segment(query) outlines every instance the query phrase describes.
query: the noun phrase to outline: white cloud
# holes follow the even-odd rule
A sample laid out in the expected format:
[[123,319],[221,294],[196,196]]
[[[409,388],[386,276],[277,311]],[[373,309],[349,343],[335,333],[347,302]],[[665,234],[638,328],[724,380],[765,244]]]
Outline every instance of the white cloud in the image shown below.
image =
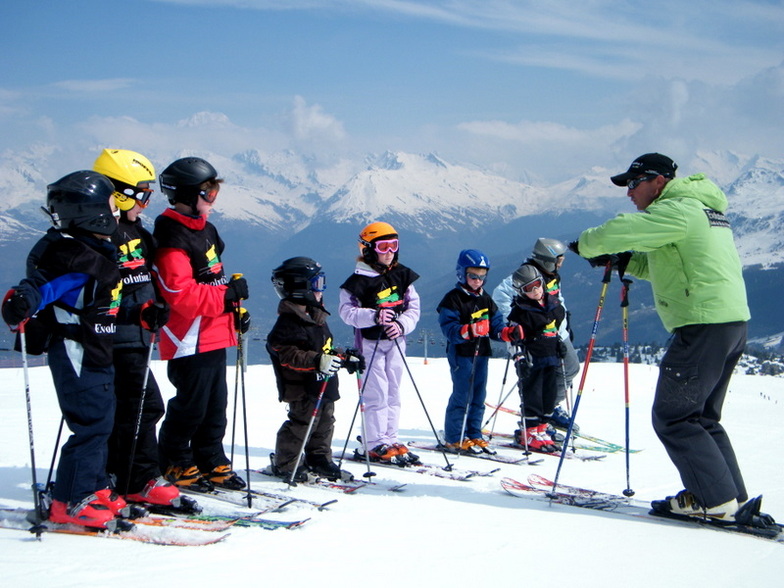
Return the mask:
[[342,123],[332,115],[325,113],[321,105],[308,105],[303,97],[295,95],[293,107],[289,116],[292,134],[297,141],[317,141],[338,142],[346,139],[346,133]]
[[61,90],[65,90],[71,92],[90,93],[103,92],[111,92],[132,87],[137,84],[137,81],[131,78],[114,78],[112,79],[82,80],[65,80],[53,83],[53,86]]
[[580,2],[542,2],[538,0],[435,0],[424,1],[403,0],[158,0],[178,4],[226,6],[263,11],[291,10],[336,13],[370,13],[429,22],[446,26],[498,33],[492,50],[475,43],[465,47],[463,51],[488,59],[527,66],[571,71],[594,77],[618,79],[637,79],[652,75],[710,82],[734,83],[752,71],[775,65],[780,59],[784,46],[781,31],[784,27],[784,5],[763,0],[661,0],[648,6],[612,0],[584,0]]

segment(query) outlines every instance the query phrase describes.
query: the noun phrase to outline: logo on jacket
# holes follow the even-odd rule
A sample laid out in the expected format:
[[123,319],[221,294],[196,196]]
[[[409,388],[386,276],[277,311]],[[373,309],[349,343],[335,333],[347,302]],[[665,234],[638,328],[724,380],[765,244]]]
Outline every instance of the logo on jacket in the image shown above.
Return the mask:
[[470,318],[471,323],[473,323],[485,320],[489,320],[489,308],[483,308],[471,313]]
[[122,293],[121,295],[122,287],[122,281],[119,281],[116,286],[116,287],[111,290],[111,301],[106,314],[110,316],[115,316],[118,314],[121,303]]
[[558,332],[558,328],[554,319],[543,328],[542,336],[547,337],[556,337]]
[[397,286],[393,286],[377,293],[376,298],[376,307],[393,307],[398,306],[403,303],[397,290]]
[[119,246],[120,255],[118,262],[121,268],[132,270],[144,265],[145,264],[145,260],[141,246],[142,241],[141,239],[132,239],[126,243]]
[[215,245],[213,245],[206,251],[207,267],[209,272],[216,274],[222,272],[222,264],[218,255],[215,249]]

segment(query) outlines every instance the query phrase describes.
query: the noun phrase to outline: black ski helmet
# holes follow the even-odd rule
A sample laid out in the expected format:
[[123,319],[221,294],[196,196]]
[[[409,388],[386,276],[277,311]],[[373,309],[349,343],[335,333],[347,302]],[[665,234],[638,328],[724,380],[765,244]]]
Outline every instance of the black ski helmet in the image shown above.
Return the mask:
[[539,270],[533,264],[523,264],[513,274],[512,279],[514,288],[521,294],[523,294],[523,288],[539,279],[544,285],[544,280]]
[[180,202],[188,205],[195,210],[195,206],[198,199],[201,185],[205,182],[217,179],[218,173],[210,163],[203,159],[196,157],[185,157],[172,162],[159,176],[159,181],[162,191],[167,197],[171,205]]
[[320,305],[314,295],[314,291],[323,291],[326,287],[321,265],[313,259],[306,257],[295,257],[286,260],[278,267],[273,270],[271,280],[276,292],[281,299],[287,299],[302,304],[314,306]]
[[117,227],[117,221],[110,205],[110,199],[115,191],[113,183],[106,176],[94,171],[84,170],[71,173],[47,186],[47,210],[55,227],[67,232],[80,231],[107,236],[113,235]]
[[567,247],[563,242],[556,239],[546,238],[539,238],[535,244],[532,252],[531,257],[543,270],[551,274],[557,272],[557,258],[566,254]]

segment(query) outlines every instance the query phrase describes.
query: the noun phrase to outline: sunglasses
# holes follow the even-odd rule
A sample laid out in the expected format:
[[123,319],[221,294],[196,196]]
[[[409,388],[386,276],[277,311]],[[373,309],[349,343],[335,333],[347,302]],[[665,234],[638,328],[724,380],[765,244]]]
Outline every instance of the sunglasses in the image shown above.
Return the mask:
[[374,248],[376,252],[381,254],[390,253],[396,253],[399,248],[399,239],[389,239],[387,240],[379,240],[374,243]]
[[650,175],[645,175],[629,180],[627,184],[627,189],[632,190],[644,182],[650,181],[656,178],[658,176]]
[[471,272],[467,272],[466,275],[467,279],[477,280],[481,281],[485,281],[487,277],[487,274],[478,274]]
[[201,190],[198,194],[202,199],[211,204],[214,203],[218,195],[219,189],[217,188],[212,188],[208,190]]
[[323,292],[326,288],[326,282],[325,273],[321,272],[310,279],[310,290],[314,292]]
[[543,279],[538,278],[526,284],[522,287],[523,292],[527,293],[531,293],[537,288],[543,288]]

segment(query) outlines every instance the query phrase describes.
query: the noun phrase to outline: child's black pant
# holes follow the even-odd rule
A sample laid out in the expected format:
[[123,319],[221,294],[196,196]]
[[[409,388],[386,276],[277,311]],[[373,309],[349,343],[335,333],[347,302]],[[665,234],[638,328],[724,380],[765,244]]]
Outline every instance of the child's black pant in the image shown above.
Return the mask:
[[169,400],[159,437],[159,451],[161,458],[161,466],[164,470],[171,465],[186,467],[196,465],[200,471],[207,473],[217,466],[231,463],[222,448],[227,422],[226,349],[220,349],[179,358],[168,361],[168,378],[177,390],[176,396]]

